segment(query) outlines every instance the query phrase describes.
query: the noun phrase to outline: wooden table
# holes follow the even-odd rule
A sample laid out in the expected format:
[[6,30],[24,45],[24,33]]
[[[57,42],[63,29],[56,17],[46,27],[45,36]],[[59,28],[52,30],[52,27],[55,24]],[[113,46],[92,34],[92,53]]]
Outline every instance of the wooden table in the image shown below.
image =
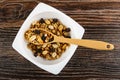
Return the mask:
[[[0,80],[3,79],[19,80],[20,79],[27,80],[31,79],[32,80],[62,80],[66,79],[75,80],[80,80],[84,79],[91,80],[107,80],[120,79],[120,0],[39,0],[0,0]],[[74,55],[67,65],[62,71],[59,75],[53,75],[37,67],[33,64],[27,60],[14,50],[11,46],[12,42],[25,19],[33,9],[39,2],[43,2],[55,7],[65,13],[71,17],[84,27],[86,31],[83,38],[86,39],[93,39],[106,41],[114,44],[116,48],[112,51],[102,51],[90,49],[82,47],[78,47]]]

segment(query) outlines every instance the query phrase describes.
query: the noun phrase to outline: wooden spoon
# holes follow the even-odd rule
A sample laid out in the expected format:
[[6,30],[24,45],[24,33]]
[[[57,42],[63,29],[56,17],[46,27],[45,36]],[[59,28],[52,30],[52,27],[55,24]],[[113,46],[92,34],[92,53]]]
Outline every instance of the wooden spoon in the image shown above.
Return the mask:
[[[86,39],[77,39],[65,38],[57,36],[50,32],[44,29],[40,28],[39,27],[39,30],[43,31],[48,34],[52,34],[50,35],[54,37],[53,41],[47,42],[48,43],[58,42],[62,42],[67,43],[74,44],[85,47],[90,48],[96,49],[99,50],[113,50],[114,49],[114,45],[103,41],[92,40]],[[36,44],[36,45],[45,44],[43,43],[38,43],[40,44]],[[32,30],[33,30],[33,29],[32,28]],[[31,43],[32,43],[32,42],[31,41]],[[33,42],[33,44],[34,44],[34,43]],[[38,30],[38,29],[37,29],[37,30]]]

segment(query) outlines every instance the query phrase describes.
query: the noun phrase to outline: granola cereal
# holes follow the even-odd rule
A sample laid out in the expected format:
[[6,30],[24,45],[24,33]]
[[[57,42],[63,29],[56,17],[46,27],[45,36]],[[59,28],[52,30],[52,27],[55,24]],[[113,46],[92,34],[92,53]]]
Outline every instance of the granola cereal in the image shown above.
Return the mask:
[[[70,28],[68,28],[64,25],[57,19],[56,18],[46,19],[41,18],[39,21],[35,21],[31,24],[30,28],[26,31],[24,35],[26,40],[28,41],[28,45],[27,43],[28,48],[32,51],[34,56],[36,57],[39,56],[45,59],[50,60],[54,60],[60,58],[60,57],[66,50],[70,45],[71,44],[65,43],[54,42],[52,43],[45,43],[43,42],[49,42],[53,40],[54,39],[52,35],[51,37],[51,34],[46,34],[46,33],[39,30],[39,28],[42,28],[47,30],[58,36],[62,37],[71,38],[70,35],[70,30],[71,32]],[[44,43],[44,44],[36,45],[39,43]]]

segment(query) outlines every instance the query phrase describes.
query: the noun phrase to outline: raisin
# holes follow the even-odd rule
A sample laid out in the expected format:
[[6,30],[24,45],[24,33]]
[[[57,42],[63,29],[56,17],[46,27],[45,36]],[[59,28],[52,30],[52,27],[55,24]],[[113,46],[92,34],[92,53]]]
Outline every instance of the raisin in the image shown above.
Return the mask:
[[72,31],[69,29],[71,28],[67,28],[64,30],[62,31],[68,32]]
[[64,36],[67,38],[72,38],[69,36]]
[[40,23],[45,23],[44,19],[42,17],[40,20]]
[[43,34],[41,38],[45,43],[46,38],[47,37]]
[[53,20],[53,24],[54,23],[58,22],[58,19],[54,18]]
[[40,30],[34,30],[33,32],[36,34],[40,34]]
[[50,42],[54,40],[54,37],[53,37],[49,39],[49,43]]
[[55,49],[52,47],[50,47],[49,50],[51,52],[55,52]]
[[35,58],[36,57],[38,56],[38,52],[36,51],[34,54]]
[[40,48],[41,49],[37,49],[36,52],[41,53],[42,53],[42,49]]
[[34,54],[35,57],[39,56],[38,55],[38,53],[42,53],[42,49],[37,49],[35,50],[36,52]]

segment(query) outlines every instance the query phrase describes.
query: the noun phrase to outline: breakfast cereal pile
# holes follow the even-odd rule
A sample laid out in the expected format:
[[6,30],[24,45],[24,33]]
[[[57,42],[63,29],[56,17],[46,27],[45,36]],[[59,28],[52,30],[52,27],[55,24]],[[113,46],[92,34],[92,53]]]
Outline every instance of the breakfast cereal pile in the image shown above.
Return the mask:
[[[71,38],[70,35],[70,30],[71,32],[70,28],[68,28],[64,25],[57,19],[56,18],[50,19],[45,19],[41,18],[39,21],[35,21],[31,24],[30,28],[26,31],[24,35],[26,40],[27,40],[28,44],[29,45],[27,45],[29,49],[34,53],[32,54],[36,57],[39,56],[44,58],[45,59],[50,60],[54,60],[59,58],[66,50],[70,45],[71,44],[65,43],[54,42],[52,43],[46,43],[44,42],[49,42],[55,39],[54,38],[54,37],[50,35],[52,34],[46,34],[46,33],[39,30],[39,28],[45,29],[45,30],[49,31],[58,36],[67,38]],[[38,43],[45,43],[43,44],[39,44],[38,46]]]

